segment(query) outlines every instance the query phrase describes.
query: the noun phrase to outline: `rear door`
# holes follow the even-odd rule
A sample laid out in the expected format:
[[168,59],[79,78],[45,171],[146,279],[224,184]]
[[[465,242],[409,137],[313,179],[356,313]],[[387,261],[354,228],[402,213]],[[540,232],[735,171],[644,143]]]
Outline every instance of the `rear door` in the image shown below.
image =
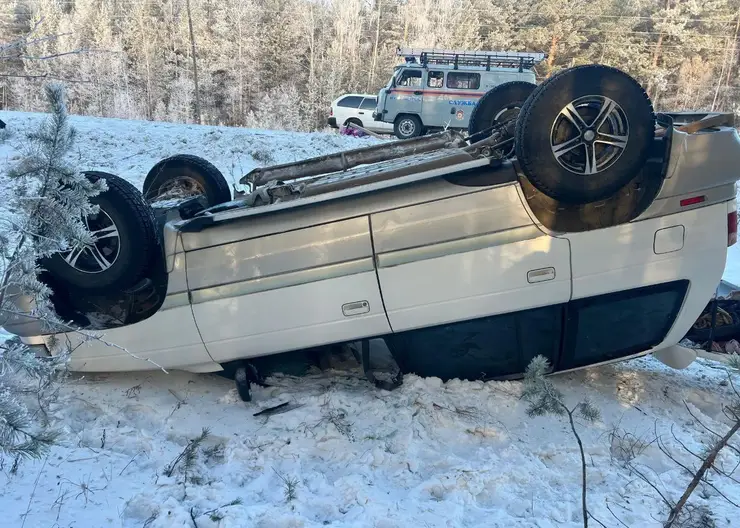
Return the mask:
[[571,297],[569,241],[546,235],[532,223],[520,201],[516,188],[513,184],[371,215],[372,231],[383,298],[392,329],[396,332],[567,302]]
[[555,362],[560,349],[562,317],[571,292],[569,241],[546,235],[530,221],[514,184],[372,215],[371,220],[379,279],[385,306],[394,335],[389,338],[396,357],[409,370],[422,375],[443,369],[451,377],[497,376],[520,373],[534,355],[541,354]]
[[337,122],[337,126],[343,126],[349,118],[356,118],[358,110],[363,99],[361,96],[354,96],[347,96],[341,99],[337,103],[337,108],[335,112]]
[[430,126],[457,126],[455,116],[455,112],[452,103],[452,98],[444,86],[445,74],[444,70],[436,70],[430,69],[427,73],[427,79],[423,97],[422,120],[425,125]]

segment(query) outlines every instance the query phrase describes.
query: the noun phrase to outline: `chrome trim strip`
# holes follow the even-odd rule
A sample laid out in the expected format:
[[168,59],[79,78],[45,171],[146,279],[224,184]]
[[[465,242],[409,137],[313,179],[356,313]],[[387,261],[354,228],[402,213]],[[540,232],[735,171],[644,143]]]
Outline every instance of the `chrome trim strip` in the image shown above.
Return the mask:
[[385,253],[377,255],[377,262],[378,268],[386,268],[423,260],[431,259],[451,255],[533,239],[546,235],[535,224],[521,227],[435,244]]
[[45,345],[46,343],[43,335],[37,336],[20,336],[21,342],[27,345],[32,346]]
[[188,305],[189,301],[188,292],[182,292],[178,293],[167,295],[162,305],[158,311],[162,311],[170,309]]
[[360,259],[296,271],[267,276],[249,280],[236,282],[229,284],[192,291],[191,296],[193,304],[222,299],[236,297],[315,282],[345,276],[374,271],[374,264],[371,256]]

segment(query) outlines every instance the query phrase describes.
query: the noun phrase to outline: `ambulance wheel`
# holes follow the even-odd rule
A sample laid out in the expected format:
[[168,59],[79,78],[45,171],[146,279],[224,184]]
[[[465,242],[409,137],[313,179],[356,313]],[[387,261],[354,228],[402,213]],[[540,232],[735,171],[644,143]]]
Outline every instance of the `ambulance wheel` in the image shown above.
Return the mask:
[[422,124],[418,116],[412,115],[402,115],[397,118],[394,123],[394,133],[398,139],[409,139],[420,136],[422,133]]

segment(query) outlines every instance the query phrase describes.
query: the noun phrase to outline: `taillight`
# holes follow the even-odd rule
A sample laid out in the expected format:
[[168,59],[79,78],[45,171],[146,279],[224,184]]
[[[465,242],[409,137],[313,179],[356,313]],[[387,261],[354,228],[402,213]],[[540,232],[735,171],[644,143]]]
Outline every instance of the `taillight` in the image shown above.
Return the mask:
[[705,196],[696,196],[694,197],[688,198],[680,200],[680,206],[683,207],[694,205],[704,202],[706,198]]
[[728,247],[734,245],[737,241],[738,219],[738,214],[736,209],[735,211],[729,212],[727,216],[728,230],[728,238],[727,243]]
[[330,114],[328,115],[333,116],[333,107],[330,107]]

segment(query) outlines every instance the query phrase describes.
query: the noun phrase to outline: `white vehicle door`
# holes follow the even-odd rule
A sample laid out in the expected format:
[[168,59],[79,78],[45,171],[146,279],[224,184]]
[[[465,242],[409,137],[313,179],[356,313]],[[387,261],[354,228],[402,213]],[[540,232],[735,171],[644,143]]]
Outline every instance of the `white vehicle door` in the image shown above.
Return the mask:
[[358,112],[358,118],[362,121],[362,126],[372,131],[390,133],[393,131],[393,124],[380,121],[375,121],[372,116],[373,112],[376,110],[377,104],[377,97],[367,97],[363,99]]
[[568,302],[571,294],[569,241],[548,236],[533,224],[520,200],[516,184],[509,184],[463,195],[371,215],[373,240],[377,255],[378,274],[385,306],[392,329],[396,332],[519,311],[537,307],[558,305]]
[[204,342],[214,360],[222,362],[386,334],[390,331],[380,295],[374,264],[368,216],[364,216],[318,225],[306,225],[306,215],[266,215],[256,217],[250,216],[211,227],[200,233],[183,233],[183,243],[186,252],[187,276],[194,316]]
[[391,88],[386,100],[386,108],[388,111],[385,118],[392,122],[397,115],[406,113],[418,115],[422,113],[424,73],[420,68],[404,68],[397,74],[395,86]]
[[363,97],[350,95],[339,100],[336,105],[335,115],[338,128],[344,125],[349,118],[358,118],[358,109],[362,101]]
[[569,311],[568,331],[571,335],[571,343],[565,347],[563,361],[567,368],[593,363],[593,358],[618,359],[642,352],[663,342],[678,342],[700,314],[713,294],[722,276],[726,256],[727,204],[721,203],[714,205],[641,220],[603,229],[563,235],[570,243],[572,253],[573,301]]

